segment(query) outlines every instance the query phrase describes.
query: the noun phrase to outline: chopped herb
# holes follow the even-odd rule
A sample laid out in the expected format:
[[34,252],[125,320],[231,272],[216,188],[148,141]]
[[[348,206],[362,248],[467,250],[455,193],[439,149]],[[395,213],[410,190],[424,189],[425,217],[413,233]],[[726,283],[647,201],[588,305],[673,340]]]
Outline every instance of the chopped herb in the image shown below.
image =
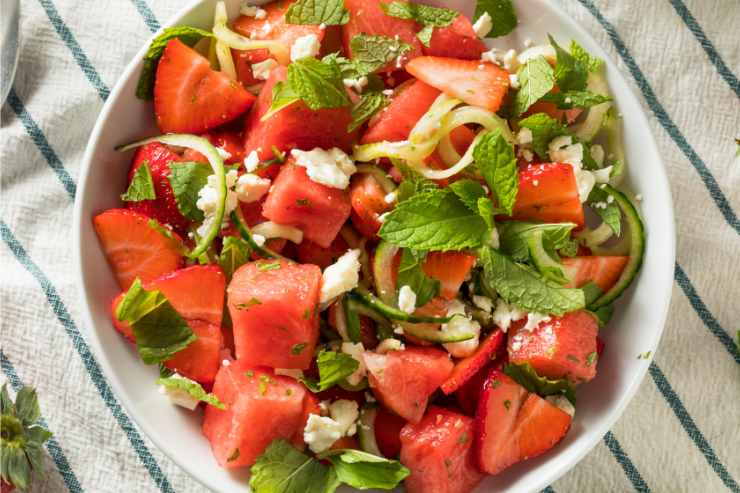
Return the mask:
[[468,439],[468,435],[465,431],[458,439],[458,443],[460,444],[464,444],[467,443]]
[[244,303],[239,303],[234,306],[238,310],[247,310],[252,307],[256,305],[260,305],[261,301],[257,298],[253,298],[248,301]]
[[237,459],[238,459],[240,455],[240,451],[239,448],[236,448],[232,454],[227,458],[227,462],[232,462]]
[[262,271],[266,271],[280,269],[282,265],[278,262],[272,262],[268,263],[260,262],[257,265],[258,270]]
[[310,200],[306,198],[301,198],[303,199],[297,199],[296,201],[296,205],[301,206],[309,206],[310,204]]
[[253,378],[254,376],[254,372],[251,370],[249,370],[245,372],[245,375],[249,378]]
[[638,359],[647,359],[651,357],[652,351],[647,351],[647,352],[639,354],[638,357]]
[[308,308],[304,311],[303,316],[303,318],[307,320],[309,320],[312,316],[312,310],[309,308]]
[[568,354],[565,358],[569,360],[578,363],[580,362],[579,358],[574,355],[570,354]]
[[596,362],[598,355],[596,351],[594,351],[587,356],[586,362],[586,366],[590,366]]
[[492,383],[492,388],[494,388],[494,389],[500,386],[501,385],[501,381],[499,380],[494,380],[493,385]]
[[507,411],[508,410],[509,410],[511,406],[511,401],[507,399],[507,400],[504,401],[503,404]]
[[307,345],[307,343],[300,343],[292,346],[291,351],[292,355],[300,355]]
[[259,391],[260,395],[264,396],[266,394],[267,390],[267,384],[265,380],[260,379],[259,386]]

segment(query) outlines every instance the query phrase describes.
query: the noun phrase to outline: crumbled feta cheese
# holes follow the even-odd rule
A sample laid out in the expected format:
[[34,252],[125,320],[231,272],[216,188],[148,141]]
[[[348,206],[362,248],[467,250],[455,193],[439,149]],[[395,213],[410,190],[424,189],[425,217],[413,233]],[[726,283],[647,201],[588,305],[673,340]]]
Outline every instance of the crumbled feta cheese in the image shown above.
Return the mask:
[[601,145],[595,144],[590,147],[590,154],[593,159],[600,168],[604,164],[605,152]]
[[557,407],[572,417],[574,416],[575,412],[575,408],[571,402],[563,395],[552,395],[544,398],[549,402]]
[[359,259],[361,252],[359,249],[353,249],[342,255],[336,262],[325,269],[322,275],[322,283],[320,297],[320,302],[325,303],[335,298],[343,293],[351,290],[358,286],[359,278],[359,271],[361,267]]
[[572,98],[570,97],[566,97],[564,100],[565,103],[567,104],[571,104],[572,102]]
[[464,341],[442,344],[445,348],[452,356],[460,358],[470,356],[477,348],[479,344],[479,338],[481,327],[479,323],[466,314],[465,306],[460,300],[453,300],[447,312],[447,316],[454,316],[449,322],[441,326],[441,332],[471,332],[475,334],[475,337]]
[[251,173],[256,170],[260,163],[259,156],[257,152],[253,150],[245,157],[244,162],[245,167],[247,172]]
[[500,65],[502,61],[501,57],[498,50],[496,48],[492,48],[492,49],[481,54],[481,61]]
[[387,194],[384,198],[385,203],[389,204],[393,204],[397,199],[397,194],[395,191]]
[[270,180],[251,173],[245,173],[238,178],[235,190],[237,197],[240,202],[249,203],[255,202],[261,199],[266,194],[269,189],[271,184]]
[[530,60],[539,56],[544,56],[547,61],[553,65],[556,61],[556,53],[554,48],[549,44],[544,44],[530,47],[518,55],[517,60],[520,65],[524,65]]
[[344,189],[348,188],[350,176],[356,172],[356,168],[351,158],[339,148],[334,147],[328,150],[316,148],[310,151],[292,150],[291,154],[295,159],[296,164],[306,168],[308,177],[313,181],[333,188]]
[[266,239],[264,236],[257,234],[253,234],[252,237],[253,241],[259,246],[264,246]]
[[222,362],[222,366],[224,367],[228,367],[230,364],[230,360],[228,359],[224,359]]
[[485,312],[490,313],[493,311],[493,300],[488,297],[480,295],[473,295],[472,300],[475,306],[476,306]]
[[524,127],[519,130],[516,137],[516,143],[519,145],[527,145],[533,143],[533,135],[531,129]]
[[[192,411],[196,409],[200,401],[185,390],[177,388],[166,387],[162,385],[159,389],[159,392],[167,396],[173,404],[183,407]],[[185,380],[190,380],[184,377],[183,377],[176,373],[174,373],[170,378],[177,378]]]
[[398,298],[398,305],[400,310],[408,314],[410,314],[414,312],[416,308],[416,293],[407,285],[405,285],[400,288]]
[[253,234],[262,236],[266,239],[277,238],[284,238],[296,244],[300,244],[303,239],[303,231],[292,226],[278,224],[271,221],[265,221],[265,222],[255,225],[252,229]]
[[608,197],[607,195],[606,201],[609,205],[610,204],[614,202],[614,197],[611,195],[609,195]]
[[473,25],[473,30],[478,38],[483,38],[491,32],[493,25],[491,16],[488,12],[484,12],[475,22]]
[[404,334],[404,330],[403,327],[399,326],[396,326],[394,329],[394,333],[398,335],[402,335]]
[[516,72],[519,66],[519,63],[517,59],[517,53],[515,49],[510,49],[504,54],[503,59],[503,65],[506,70],[510,72]]
[[271,70],[278,66],[277,62],[271,58],[266,59],[266,60],[252,64],[251,66],[252,74],[255,79],[262,80],[268,80]]
[[592,204],[591,204],[593,208],[598,209],[606,209],[607,207],[607,203],[603,201],[599,201],[601,202],[595,202]]
[[353,89],[358,93],[362,93],[363,89],[368,85],[368,79],[365,75],[356,79],[349,78],[347,79],[343,79],[343,83],[345,87]]
[[389,211],[379,215],[377,219],[381,224],[384,223],[384,222],[386,218],[390,213],[390,211]]
[[521,87],[520,86],[517,74],[510,74],[509,76],[510,86],[514,89],[518,89]]
[[364,347],[362,343],[343,342],[341,346],[341,351],[344,353],[349,355],[358,362],[358,366],[357,370],[347,377],[347,382],[351,385],[358,385],[366,375],[366,368],[363,357]]
[[382,340],[378,346],[376,347],[375,352],[379,354],[385,354],[391,351],[403,351],[405,348],[404,344],[398,339],[391,338],[387,338]]
[[[206,235],[211,228],[219,203],[218,199],[219,195],[216,174],[209,175],[206,184],[198,193],[198,199],[195,206],[204,213],[204,220],[200,226],[196,229],[196,233],[201,237]],[[232,170],[227,172],[225,177],[227,192],[225,203],[224,217],[226,217],[237,207],[238,201],[236,193],[233,190],[238,178],[238,174],[236,170]]]
[[326,28],[326,24],[322,22],[319,26],[319,27],[321,30],[325,30]]
[[601,169],[595,170],[591,172],[594,176],[595,182],[601,184],[609,182],[613,168],[613,166],[608,166]]
[[522,319],[526,316],[526,312],[521,310],[513,304],[509,304],[499,297],[496,304],[496,307],[492,315],[494,323],[504,332],[507,332],[512,322]]
[[583,155],[584,149],[581,143],[573,144],[571,136],[558,136],[549,143],[549,154],[552,161],[570,164],[573,168],[581,202],[585,202],[587,199],[596,182],[596,178],[590,171],[582,169]]
[[291,48],[290,57],[291,55],[291,61],[295,61],[303,58],[314,57],[320,53],[320,42],[315,34],[309,34],[296,39]]
[[639,202],[642,201],[643,197],[642,194],[638,194],[636,195],[635,196],[635,200]]
[[338,422],[342,428],[343,432],[342,434],[346,436],[353,436],[356,432],[356,422],[359,417],[359,411],[357,402],[353,400],[340,399],[330,404],[329,411],[331,418]]
[[250,5],[248,1],[242,1],[240,5],[240,14],[245,16],[252,17],[259,20],[266,18],[267,12],[263,9],[257,6]]
[[320,453],[329,449],[333,443],[342,437],[342,425],[330,417],[324,417],[311,413],[309,416],[304,429],[304,441],[314,453]]
[[297,380],[303,378],[303,374],[302,370],[298,369],[290,369],[276,368],[274,371],[276,375],[286,376],[291,377]]
[[323,400],[319,402],[319,408],[322,416],[328,416],[329,414],[329,410],[330,400]]
[[381,91],[383,95],[388,96],[388,97],[393,96],[394,92],[394,90],[392,89],[386,89],[382,91]]
[[532,151],[528,149],[521,149],[520,148],[519,153],[527,162],[532,162],[534,157],[534,155]]
[[532,312],[527,314],[527,323],[523,326],[522,330],[531,331],[537,327],[541,323],[550,321],[552,318],[546,315]]
[[525,47],[525,48],[529,48],[533,46],[534,44],[533,40],[530,38],[526,38],[523,43]]

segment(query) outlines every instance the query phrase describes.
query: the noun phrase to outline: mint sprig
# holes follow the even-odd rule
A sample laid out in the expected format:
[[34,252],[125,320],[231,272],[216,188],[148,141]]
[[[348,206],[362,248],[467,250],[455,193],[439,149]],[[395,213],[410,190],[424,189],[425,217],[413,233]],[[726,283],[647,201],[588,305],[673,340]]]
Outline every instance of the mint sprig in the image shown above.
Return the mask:
[[529,129],[532,133],[532,147],[539,157],[544,160],[548,159],[549,143],[556,137],[569,134],[567,128],[557,120],[544,113],[537,113],[519,121],[519,127]]
[[512,214],[518,191],[519,183],[517,161],[513,147],[502,135],[499,130],[485,132],[474,149],[473,154],[476,165],[496,198],[498,206],[508,215]]
[[378,35],[358,34],[353,37],[350,42],[350,48],[352,55],[351,62],[358,76],[367,75],[383,68],[395,59],[411,50],[411,46],[404,42],[394,38]]
[[492,20],[492,29],[485,37],[492,38],[503,36],[514,30],[518,23],[517,16],[513,5],[512,0],[478,0],[476,4],[474,16],[475,21],[485,13],[489,14]]
[[382,10],[389,16],[407,20],[413,20],[422,26],[422,29],[417,33],[417,37],[425,46],[429,47],[434,27],[448,27],[460,13],[453,10],[410,2],[394,1],[390,3],[380,3]]
[[388,99],[381,91],[366,92],[362,95],[360,101],[353,106],[351,112],[352,121],[348,126],[347,132],[352,132],[358,128],[367,121],[388,104]]
[[[564,395],[574,406],[576,402],[575,390],[570,382],[566,379],[560,379],[552,380],[539,375],[530,363],[510,363],[504,366],[504,373],[521,385],[530,392],[534,393],[542,397],[553,395]],[[595,363],[595,352],[591,363]]]
[[591,55],[579,44],[574,40],[572,40],[569,49],[571,55],[583,66],[591,73],[600,71],[604,64],[603,60]]
[[235,271],[250,260],[251,250],[250,246],[241,238],[233,236],[228,236],[224,238],[221,252],[218,258],[218,262],[225,274],[227,279],[231,279]]
[[323,350],[321,350],[317,357],[317,364],[319,372],[319,380],[311,379],[302,379],[302,383],[313,392],[320,392],[328,389],[344,380],[358,369],[359,363],[351,356],[345,353]]
[[598,187],[594,187],[589,195],[587,202],[591,208],[612,230],[618,238],[621,234],[621,221],[622,215],[621,210],[616,201],[610,203],[608,200],[610,194]]
[[595,93],[585,90],[574,90],[565,92],[549,93],[542,98],[542,100],[554,103],[560,109],[585,108],[589,108],[612,100],[611,97]]
[[125,201],[134,202],[146,200],[152,200],[156,199],[156,193],[148,161],[145,160],[137,169],[125,193],[121,195],[121,200]]
[[560,91],[564,92],[585,90],[588,76],[588,68],[559,45],[552,36],[548,35],[549,40],[556,52],[557,59],[554,73],[556,82]]
[[183,391],[185,392],[195,399],[204,402],[221,410],[225,410],[226,406],[212,393],[207,393],[199,383],[184,377],[172,375],[168,377],[160,378],[156,381],[156,384],[164,386],[165,388]]
[[420,307],[426,304],[433,298],[439,294],[441,286],[440,282],[427,276],[421,265],[426,256],[426,252],[415,252],[409,249],[403,249],[401,260],[398,270],[397,281],[397,287],[408,286],[416,295],[416,306]]
[[202,222],[204,219],[204,214],[196,205],[198,198],[198,193],[207,183],[208,176],[213,173],[212,169],[206,164],[194,162],[169,162],[170,173],[167,177],[173,191],[173,194],[179,210],[184,217],[196,222]]
[[520,87],[516,94],[514,102],[514,110],[516,115],[520,115],[527,111],[527,109],[553,89],[555,85],[555,74],[551,66],[543,56],[538,56],[527,61],[526,64],[519,68],[517,75]]
[[337,108],[349,106],[350,101],[343,83],[341,73],[337,64],[320,61],[314,58],[307,57],[295,61],[289,65],[287,79],[291,88],[307,105],[312,111],[325,108]]
[[310,25],[342,25],[349,22],[349,13],[345,8],[343,0],[295,0],[286,11],[285,20],[287,24]]
[[552,255],[563,248],[569,248],[572,243],[570,235],[572,230],[578,225],[574,223],[533,223],[518,221],[507,221],[500,224],[499,233],[500,251],[510,256],[512,260],[519,262],[527,262],[531,259],[527,242],[535,234],[539,232],[542,234],[542,243],[547,252]]

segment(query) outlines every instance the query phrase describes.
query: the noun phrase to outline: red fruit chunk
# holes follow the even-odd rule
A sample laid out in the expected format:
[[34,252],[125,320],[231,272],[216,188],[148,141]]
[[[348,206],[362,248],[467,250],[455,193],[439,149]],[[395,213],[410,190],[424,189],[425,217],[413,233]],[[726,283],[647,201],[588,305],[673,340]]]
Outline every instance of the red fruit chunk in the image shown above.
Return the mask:
[[349,246],[341,235],[336,237],[332,243],[327,247],[323,247],[309,240],[304,239],[301,243],[297,245],[297,257],[299,262],[316,265],[323,269],[336,262],[338,258],[349,250]]
[[393,0],[345,0],[344,4],[350,14],[350,21],[343,26],[344,50],[352,58],[351,41],[353,37],[360,34],[377,35],[393,38],[397,36],[397,39],[410,45],[411,49],[402,56],[399,62],[393,61],[380,70],[390,72],[403,67],[409,60],[422,55],[422,45],[416,34],[418,27],[414,21],[401,19],[387,15],[381,8],[381,4],[389,4]]
[[212,406],[206,406],[203,424],[203,433],[210,442],[215,457],[221,467],[232,468],[250,466],[273,440],[281,438],[289,440],[295,436],[304,423],[304,404],[306,392],[305,388],[292,378],[274,375],[272,371],[254,368],[243,361],[234,361],[228,366],[221,367],[216,378],[212,391],[227,408],[222,410]]
[[[172,232],[170,238],[162,232],[156,221],[134,211],[123,209],[111,209],[96,216],[93,221],[102,248],[122,290],[127,290],[137,277],[146,282],[177,269],[182,265],[183,260],[182,251],[183,247],[180,238]],[[154,228],[149,222],[154,221]]]
[[256,98],[239,84],[223,73],[212,69],[208,60],[184,44],[178,39],[172,39],[168,43],[158,64],[154,89],[154,106],[157,123],[162,133],[201,133],[233,120],[248,110]]
[[425,113],[440,94],[440,91],[421,81],[415,81],[407,85],[396,94],[386,108],[382,110],[361,139],[363,144],[385,141],[400,141],[408,139],[411,130]]
[[293,149],[309,150],[319,147],[323,149],[338,147],[348,152],[356,138],[356,133],[347,133],[347,128],[352,119],[349,107],[312,111],[302,101],[287,106],[264,121],[260,120],[268,112],[272,101],[272,90],[276,82],[286,80],[288,74],[284,66],[273,69],[261,92],[254,107],[246,119],[245,128],[245,155],[249,155],[252,151],[256,150],[261,161],[274,158],[273,146],[281,152],[289,152]]
[[431,407],[419,424],[408,424],[401,430],[401,462],[410,469],[411,474],[405,481],[405,486],[408,493],[469,493],[485,477],[476,467],[473,453],[474,433],[473,419],[443,408]]
[[461,60],[454,58],[423,56],[410,61],[406,68],[413,76],[438,89],[448,95],[459,99],[471,105],[481,107],[494,112],[499,110],[509,87],[509,81],[508,72],[494,64],[475,60]]
[[448,299],[454,299],[457,295],[460,287],[475,263],[476,257],[473,255],[457,251],[449,251],[445,252],[430,252],[421,267],[428,277],[441,281],[441,296]]
[[234,62],[238,80],[245,87],[251,87],[264,81],[254,77],[252,69],[252,64],[264,61],[270,57],[270,53],[268,49],[248,50],[238,50],[232,49],[231,51]]
[[402,428],[406,425],[406,421],[397,415],[389,411],[384,406],[378,406],[374,425],[374,433],[378,447],[383,456],[390,458],[397,458],[400,453],[402,445],[400,435]]
[[[305,392],[302,415],[299,426],[290,441],[299,449],[303,449],[306,445],[304,441],[304,430],[310,414],[321,415],[320,400],[318,396],[313,394],[310,392]],[[292,377],[284,377],[288,379]]]
[[445,57],[470,60],[480,60],[482,53],[487,49],[482,40],[476,35],[468,18],[463,15],[458,15],[450,25],[446,27],[438,27],[434,28],[429,47],[422,46],[424,55],[441,57]]
[[517,417],[516,429],[512,439],[513,446],[517,449],[520,459],[524,460],[538,456],[555,446],[565,435],[570,427],[572,417],[553,404],[535,394],[529,394],[521,408]]
[[562,262],[565,270],[565,274],[569,281],[566,287],[575,287],[579,288],[590,281],[593,282],[604,292],[608,291],[616,283],[629,259],[629,256],[577,256],[579,257],[564,258]]
[[282,166],[279,174],[275,180],[263,207],[263,215],[272,221],[281,224],[294,226],[302,230],[305,238],[323,247],[327,247],[333,242],[342,226],[349,217],[351,208],[349,196],[346,191],[316,183],[309,178],[304,167],[287,164]]
[[188,378],[207,385],[212,384],[221,365],[221,350],[223,346],[223,336],[220,326],[200,320],[186,320],[197,339],[164,363],[166,367]]
[[131,343],[135,343],[135,337],[133,333],[133,330],[129,323],[125,322],[119,321],[116,316],[116,311],[118,306],[125,295],[125,292],[122,292],[114,298],[111,303],[111,319],[115,329],[122,335]]
[[509,332],[508,350],[509,358],[512,363],[530,363],[538,374],[553,379],[566,378],[574,383],[589,381],[596,375],[596,339],[598,331],[598,324],[594,317],[584,311],[577,311],[542,322],[531,331],[523,330],[521,322],[514,326]]
[[504,332],[497,330],[487,336],[480,344],[474,353],[458,362],[455,366],[450,376],[440,387],[445,394],[449,394],[456,391],[485,367],[496,358],[498,350],[502,345],[504,341]]
[[572,166],[562,163],[546,163],[548,164],[530,165],[519,171],[519,188],[512,215],[513,219],[548,222],[573,222],[580,226],[584,226],[584,215]]
[[410,347],[403,351],[395,351],[385,354],[365,352],[364,359],[368,372],[369,383],[381,402],[389,409],[410,422],[417,423],[422,419],[429,396],[449,377],[454,365],[446,352],[433,348]]
[[352,207],[351,216],[352,223],[357,230],[364,236],[368,238],[375,238],[382,224],[379,217],[393,206],[385,201],[386,194],[377,181],[371,174],[362,173],[354,176],[351,181],[349,193]]
[[266,11],[266,15],[263,19],[241,15],[233,23],[233,30],[251,39],[268,39],[278,41],[284,44],[288,51],[298,38],[309,35],[315,35],[320,43],[324,36],[324,30],[317,25],[288,24],[285,19],[285,13],[293,1],[287,0],[280,0],[260,6]]
[[302,265],[283,260],[262,260],[245,264],[235,272],[228,287],[228,305],[232,321],[237,359],[252,365],[262,365],[274,368],[288,368],[307,369],[311,362],[318,337],[318,317],[316,311],[318,302],[322,270],[312,265]]

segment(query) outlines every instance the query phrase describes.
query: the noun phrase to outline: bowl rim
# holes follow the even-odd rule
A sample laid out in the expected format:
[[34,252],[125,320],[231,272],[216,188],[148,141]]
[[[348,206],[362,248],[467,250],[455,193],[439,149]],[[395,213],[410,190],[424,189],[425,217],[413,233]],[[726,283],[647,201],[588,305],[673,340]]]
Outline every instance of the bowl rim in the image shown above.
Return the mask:
[[[73,259],[75,263],[75,281],[81,301],[82,331],[107,379],[127,413],[159,450],[189,475],[206,487],[219,490],[218,486],[206,476],[195,472],[171,450],[171,445],[164,442],[149,423],[138,415],[135,408],[126,396],[125,387],[104,351],[94,323],[84,277],[81,241],[83,222],[89,219],[83,215],[83,198],[88,191],[88,179],[92,165],[92,157],[101,135],[105,122],[109,119],[114,103],[121,95],[127,82],[138,70],[151,42],[163,29],[178,25],[186,17],[204,4],[215,0],[196,0],[177,11],[152,34],[128,63],[118,78],[97,118],[85,149],[80,170],[73,215]],[[672,272],[675,263],[676,245],[676,235],[674,205],[665,165],[662,159],[644,107],[633,86],[609,55],[586,29],[573,19],[557,4],[543,0],[527,0],[555,13],[558,22],[568,31],[598,47],[598,56],[604,59],[611,76],[622,80],[626,91],[637,103],[640,110],[635,118],[642,119],[648,135],[644,136],[647,145],[655,150],[656,160],[653,164],[658,181],[655,185],[665,191],[667,202],[665,208],[668,236],[665,240],[667,249],[662,257]],[[554,467],[549,468],[536,480],[537,486],[531,491],[537,491],[551,484],[577,465],[597,444],[603,435],[599,433],[568,456],[568,460]],[[639,369],[603,420],[603,434],[607,433],[619,419],[644,380],[649,364],[643,364]],[[650,347],[654,348],[649,360],[651,364],[666,325],[672,294],[673,275],[671,275],[661,299],[662,305],[658,318],[660,324],[654,329]],[[257,3],[268,3],[263,0]]]

